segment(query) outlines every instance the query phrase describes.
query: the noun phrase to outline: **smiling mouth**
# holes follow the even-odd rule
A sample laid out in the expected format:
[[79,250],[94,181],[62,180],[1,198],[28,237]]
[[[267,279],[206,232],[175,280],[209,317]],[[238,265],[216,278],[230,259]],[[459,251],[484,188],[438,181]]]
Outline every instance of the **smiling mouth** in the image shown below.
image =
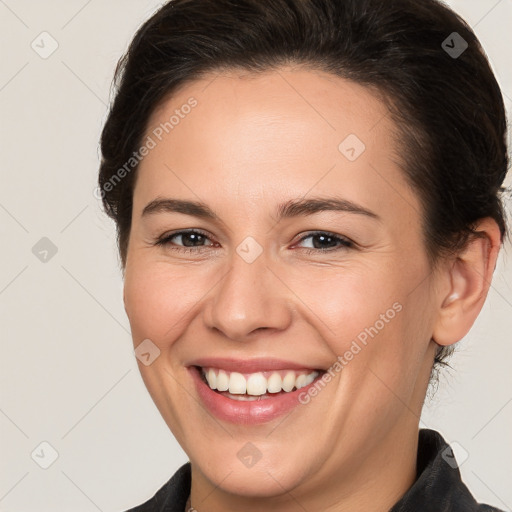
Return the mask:
[[196,366],[203,381],[212,390],[219,394],[238,401],[254,401],[268,399],[277,396],[294,392],[312,383],[326,371],[321,369],[315,370],[278,370],[249,373],[234,372],[217,368]]

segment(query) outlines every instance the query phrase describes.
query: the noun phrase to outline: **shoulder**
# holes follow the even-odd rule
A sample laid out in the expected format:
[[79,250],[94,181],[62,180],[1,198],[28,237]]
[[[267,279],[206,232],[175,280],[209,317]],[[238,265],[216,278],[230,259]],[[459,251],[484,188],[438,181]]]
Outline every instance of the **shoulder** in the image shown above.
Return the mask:
[[451,447],[437,431],[422,428],[419,432],[417,460],[417,478],[415,482],[398,503],[392,508],[390,512],[503,512],[499,509],[483,504],[477,503],[472,494],[462,480],[458,465]]
[[191,473],[190,461],[177,470],[175,474],[160,488],[152,498],[141,504],[124,512],[183,512],[190,493]]

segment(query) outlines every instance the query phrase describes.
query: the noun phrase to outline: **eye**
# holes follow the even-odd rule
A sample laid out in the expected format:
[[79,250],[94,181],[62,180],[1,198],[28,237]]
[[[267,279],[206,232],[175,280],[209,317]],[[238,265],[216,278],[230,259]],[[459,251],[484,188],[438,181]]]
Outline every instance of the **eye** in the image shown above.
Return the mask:
[[311,233],[303,237],[299,240],[299,243],[306,241],[306,240],[311,239],[313,248],[309,247],[304,248],[307,253],[329,252],[342,249],[352,248],[356,245],[351,240],[329,232],[314,232],[316,233]]
[[[212,242],[210,245],[203,245],[203,242],[209,240],[208,236],[203,232],[196,230],[184,230],[175,233],[163,235],[153,244],[159,246],[171,246],[170,248],[174,250],[189,252],[197,252],[197,250],[214,245]],[[175,243],[176,240],[179,243]]]
[[[183,230],[178,232],[164,235],[157,240],[153,245],[168,247],[173,250],[188,252],[197,252],[201,250],[215,245],[206,234],[198,230]],[[355,245],[351,240],[329,232],[314,232],[303,237],[299,240],[299,244],[311,239],[312,243],[312,247],[303,247],[303,250],[308,253],[330,252],[342,249],[353,248]],[[208,241],[212,242],[209,244],[203,244]]]

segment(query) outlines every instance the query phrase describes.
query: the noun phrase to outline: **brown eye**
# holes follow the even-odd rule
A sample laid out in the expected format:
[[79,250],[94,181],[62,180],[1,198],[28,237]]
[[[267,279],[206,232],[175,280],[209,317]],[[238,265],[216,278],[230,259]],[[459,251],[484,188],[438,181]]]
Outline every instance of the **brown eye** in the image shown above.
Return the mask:
[[155,243],[155,245],[164,246],[174,246],[173,249],[180,250],[180,246],[186,249],[192,249],[196,247],[200,248],[207,247],[214,244],[204,245],[205,241],[209,240],[206,234],[195,230],[184,230],[171,234],[167,234],[160,238]]
[[340,249],[353,247],[354,245],[352,241],[329,232],[316,232],[305,236],[298,242],[300,243],[311,238],[312,242],[312,247],[305,247],[306,251],[311,252],[325,252]]

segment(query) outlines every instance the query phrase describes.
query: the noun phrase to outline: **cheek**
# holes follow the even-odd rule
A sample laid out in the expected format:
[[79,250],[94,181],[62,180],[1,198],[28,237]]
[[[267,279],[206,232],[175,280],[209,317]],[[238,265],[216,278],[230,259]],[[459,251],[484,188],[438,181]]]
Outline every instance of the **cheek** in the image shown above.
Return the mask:
[[317,269],[295,275],[296,279],[288,281],[299,299],[305,306],[303,310],[329,343],[334,352],[339,355],[349,349],[351,340],[357,340],[362,344],[378,334],[388,331],[399,315],[402,308],[400,301],[402,295],[399,284],[382,269],[371,265],[360,265],[356,269],[354,264],[353,268]]
[[201,300],[205,294],[214,284],[211,274],[172,267],[165,264],[142,262],[126,266],[124,289],[127,313],[129,318],[134,340],[149,338],[161,348],[165,348],[168,344],[172,343],[186,327],[188,321],[188,315]]
[[405,268],[366,265],[356,270],[340,269],[327,277],[324,269],[307,275],[307,279],[298,276],[293,285],[296,295],[304,301],[303,314],[320,334],[323,341],[329,345],[333,361],[339,360],[343,367],[345,385],[349,386],[353,393],[368,386],[375,392],[389,393],[385,385],[379,382],[380,377],[390,389],[399,390],[412,384],[422,364],[429,338],[428,288],[419,285],[412,293],[410,283],[418,280],[419,269],[414,269],[410,272]]

